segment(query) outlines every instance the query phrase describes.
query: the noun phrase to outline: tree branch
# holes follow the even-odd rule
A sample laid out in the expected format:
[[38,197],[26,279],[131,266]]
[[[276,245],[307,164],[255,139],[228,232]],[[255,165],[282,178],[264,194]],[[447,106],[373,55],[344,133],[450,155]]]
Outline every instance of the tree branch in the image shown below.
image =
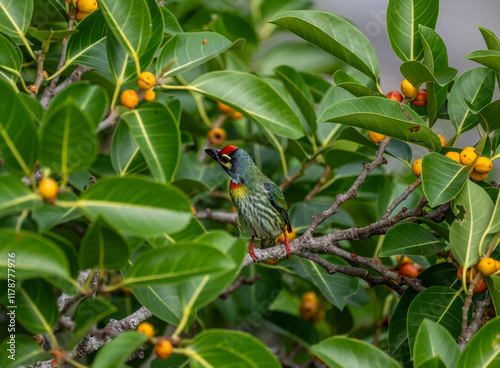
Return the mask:
[[485,299],[477,301],[475,305],[475,312],[472,321],[464,335],[459,337],[459,347],[463,350],[467,344],[470,340],[484,324],[483,319],[483,313],[485,309],[490,305],[492,300],[489,294]]
[[220,222],[224,222],[233,224],[234,226],[238,226],[238,214],[235,212],[229,212],[217,210],[213,210],[206,208],[208,209],[197,211],[194,218],[201,219],[208,219]]
[[383,220],[388,218],[397,206],[405,200],[406,200],[409,195],[422,183],[422,179],[420,175],[417,180],[413,183],[396,199],[393,202],[382,217]]
[[106,118],[106,119],[101,122],[98,126],[97,128],[97,132],[99,132],[111,126],[115,125],[119,118],[119,116],[117,112],[113,110]]
[[323,173],[318,182],[309,194],[303,199],[307,202],[310,202],[314,197],[316,195],[320,192],[322,186],[326,180],[331,170],[330,168],[327,164],[324,169]]
[[255,277],[251,278],[241,277],[227,289],[224,293],[219,296],[219,298],[223,299],[227,299],[231,293],[235,291],[241,287],[239,286],[246,285],[251,285],[255,283],[260,279],[260,275],[256,275]]
[[279,187],[281,191],[283,191],[292,183],[299,177],[304,175],[305,171],[308,168],[314,163],[315,163],[315,160],[313,159],[306,164],[302,166],[300,170],[295,173],[294,175],[290,176],[284,180],[282,184]]

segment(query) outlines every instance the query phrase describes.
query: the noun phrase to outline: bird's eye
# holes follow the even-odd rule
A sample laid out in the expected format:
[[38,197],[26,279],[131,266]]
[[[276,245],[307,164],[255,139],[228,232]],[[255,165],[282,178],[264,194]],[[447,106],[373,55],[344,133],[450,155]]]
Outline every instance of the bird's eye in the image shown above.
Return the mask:
[[228,155],[224,154],[221,158],[221,162],[225,164],[229,162],[230,161],[230,157]]

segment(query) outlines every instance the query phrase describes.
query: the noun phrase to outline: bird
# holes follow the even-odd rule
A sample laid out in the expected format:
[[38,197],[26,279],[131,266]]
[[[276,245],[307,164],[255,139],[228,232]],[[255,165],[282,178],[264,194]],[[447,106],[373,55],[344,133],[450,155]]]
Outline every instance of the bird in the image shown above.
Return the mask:
[[276,184],[259,170],[247,152],[241,148],[233,145],[229,145],[221,149],[208,148],[204,151],[216,161],[217,161],[230,177],[229,193],[238,214],[244,226],[248,229],[252,236],[248,247],[249,253],[255,262],[258,262],[254,251],[257,246],[253,243],[255,238],[261,239],[261,248],[267,248],[275,245],[275,240],[279,235],[284,234],[287,257],[291,256],[290,241],[286,233],[293,230],[289,219],[287,202],[282,192]]

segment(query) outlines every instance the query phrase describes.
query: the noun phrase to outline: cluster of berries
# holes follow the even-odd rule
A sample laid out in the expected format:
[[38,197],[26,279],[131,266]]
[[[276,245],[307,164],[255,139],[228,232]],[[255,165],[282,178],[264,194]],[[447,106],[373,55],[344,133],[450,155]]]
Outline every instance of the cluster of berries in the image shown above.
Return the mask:
[[455,152],[450,152],[446,153],[446,157],[450,158],[455,161],[464,165],[469,165],[477,159],[476,163],[473,170],[470,175],[470,178],[475,181],[482,181],[486,179],[493,166],[491,160],[486,157],[480,156],[478,159],[474,147],[465,147],[461,153]]
[[[225,130],[219,127],[213,127],[207,134],[207,138],[212,145],[221,146],[225,141],[227,136]],[[218,101],[217,102],[217,106],[220,112],[225,115],[232,120],[237,120],[243,117],[243,116],[240,112],[236,111],[230,107]]]
[[[488,257],[483,259],[478,263],[466,271],[465,276],[467,285],[477,275],[477,271],[479,271],[482,277],[477,283],[473,291],[476,294],[482,294],[487,290],[487,286],[485,282],[484,277],[488,277],[500,274],[500,261],[496,260],[492,258]],[[457,277],[461,282],[464,274],[464,270],[462,266],[460,266],[457,271]],[[452,252],[450,250],[450,257],[453,258]]]
[[154,351],[158,359],[164,360],[168,358],[172,353],[173,349],[172,344],[168,339],[162,338],[154,338],[155,330],[153,325],[147,322],[142,322],[137,328],[136,330],[141,333],[149,337],[150,337],[150,341],[154,343],[155,347]]
[[97,0],[66,0],[67,3],[77,8],[76,18],[77,20],[81,20],[98,8],[98,5]]
[[[153,73],[147,71],[140,74],[138,80],[138,84],[140,88],[140,92],[143,96],[144,100],[148,101],[152,101],[156,98],[156,94],[152,89],[156,84],[156,79]],[[122,105],[130,109],[132,109],[138,105],[139,101],[139,96],[137,92],[133,90],[126,90],[121,93],[120,100]]]

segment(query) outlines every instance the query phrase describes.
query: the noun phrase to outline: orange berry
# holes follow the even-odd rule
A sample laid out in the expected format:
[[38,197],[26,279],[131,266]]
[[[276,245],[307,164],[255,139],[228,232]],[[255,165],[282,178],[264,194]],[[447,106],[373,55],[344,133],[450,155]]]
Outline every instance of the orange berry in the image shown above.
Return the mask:
[[487,286],[483,278],[482,277],[476,285],[473,291],[475,295],[476,294],[482,294],[487,290]]
[[147,322],[143,322],[139,324],[136,330],[141,333],[145,334],[146,336],[150,337],[154,336],[155,332],[153,325]]
[[413,172],[417,177],[421,175],[422,173],[422,159],[418,159],[413,162],[412,169]]
[[89,13],[90,13],[97,9],[98,7],[98,5],[97,0],[79,0],[77,4],[78,10],[82,12]]
[[459,163],[461,163],[460,158],[460,154],[458,152],[450,151],[446,153],[445,156]]
[[418,276],[419,272],[417,268],[412,264],[403,264],[399,269],[399,275],[410,278],[415,278]]
[[438,136],[441,142],[441,144],[443,147],[446,146],[446,141],[444,137],[445,136],[443,136],[439,134],[438,135]]
[[473,170],[470,174],[470,178],[474,181],[483,181],[487,179],[488,173],[480,173],[475,170]]
[[481,273],[481,274],[485,276],[489,276],[496,272],[496,263],[494,259],[490,257],[481,260],[478,265],[478,269]]
[[147,90],[144,95],[144,100],[149,101],[151,101],[155,100],[156,95],[154,91],[152,90]]
[[397,263],[402,265],[407,264],[413,264],[413,261],[406,256],[400,255],[398,255],[397,258]]
[[237,212],[237,210],[235,206],[233,205],[230,210],[230,212]]
[[78,11],[76,14],[76,20],[81,20],[85,18],[85,17],[89,15],[89,13],[83,12],[82,11]]
[[195,215],[197,211],[196,210],[192,205],[190,207],[193,214],[194,215]]
[[479,157],[474,168],[475,171],[481,173],[489,173],[492,169],[492,164],[491,160],[485,157]]
[[385,135],[370,131],[369,130],[368,135],[369,137],[372,142],[377,143],[381,142],[386,136]]
[[220,112],[224,114],[231,115],[236,111],[232,109],[232,108],[218,101],[217,102],[217,106]]
[[212,145],[222,145],[226,139],[226,133],[224,129],[220,128],[213,128],[207,133],[207,137]]
[[232,120],[237,120],[243,117],[243,114],[237,111],[236,111],[231,115],[228,117]]
[[396,91],[392,91],[385,95],[389,98],[389,99],[394,100],[398,102],[402,102],[403,100],[403,96],[400,92]]
[[324,318],[326,313],[326,312],[324,308],[320,308],[317,313],[315,317],[314,318],[314,323],[318,323],[325,319]]
[[[464,267],[460,266],[457,271],[457,277],[461,282],[462,280],[463,272],[463,268]],[[469,283],[470,281],[470,269],[467,269],[466,276],[466,283]],[[472,267],[473,272],[472,277],[472,278],[476,276],[477,273],[476,269]]]
[[138,80],[138,84],[140,88],[144,90],[148,90],[154,87],[156,83],[156,79],[153,73],[147,71],[140,73]]
[[[292,225],[292,230],[290,233],[287,229],[287,236],[290,241],[294,240],[296,237],[296,232],[294,227]],[[276,241],[284,243],[285,241],[285,237],[283,233],[277,238],[276,237]]]
[[157,355],[158,359],[163,360],[167,359],[172,353],[172,345],[170,341],[165,339],[159,339],[155,346],[154,350],[156,355]]
[[278,259],[267,259],[263,261],[265,262],[265,263],[273,265],[277,263],[280,260]]
[[319,305],[319,299],[313,291],[311,291],[303,294],[301,299],[301,303],[299,311],[301,318],[302,318],[308,321],[312,321],[316,315]]
[[39,183],[38,188],[41,196],[46,200],[50,202],[54,202],[57,197],[58,193],[58,186],[57,182],[53,179],[49,177],[47,178],[43,178]]
[[476,159],[477,155],[474,150],[474,147],[465,147],[460,154],[460,162],[464,165],[468,165],[470,164]]
[[137,106],[139,102],[139,98],[136,92],[132,90],[126,90],[122,92],[120,99],[122,105],[130,109],[131,109]]
[[427,103],[427,95],[426,91],[420,90],[419,90],[416,98],[410,102],[415,106],[420,107],[421,107],[425,106]]
[[416,89],[407,79],[404,79],[401,83],[401,92],[408,98],[412,98],[415,93]]

